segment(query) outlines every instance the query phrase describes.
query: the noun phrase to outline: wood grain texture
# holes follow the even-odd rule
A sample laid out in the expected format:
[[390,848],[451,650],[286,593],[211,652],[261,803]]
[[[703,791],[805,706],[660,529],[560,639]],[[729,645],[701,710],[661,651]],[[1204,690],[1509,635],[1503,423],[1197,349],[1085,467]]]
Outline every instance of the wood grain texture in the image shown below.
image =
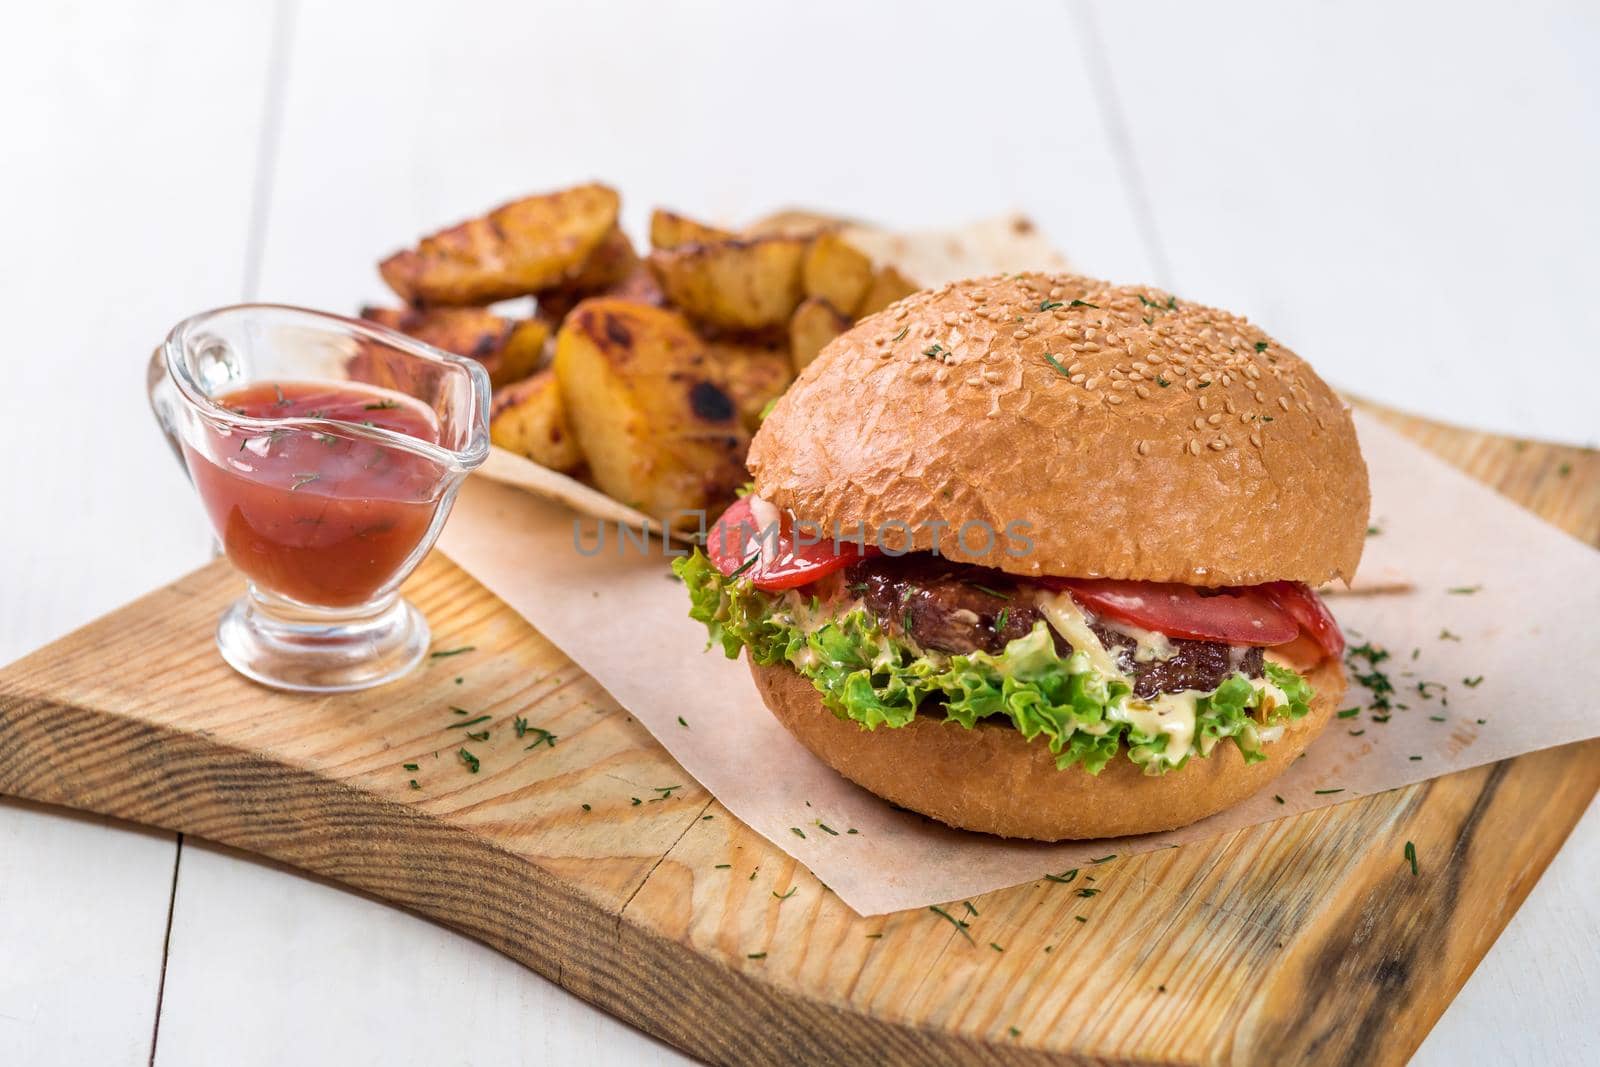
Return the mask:
[[[1596,742],[1551,750],[1174,849],[1085,868],[1072,883],[1034,882],[951,906],[963,929],[926,909],[862,920],[801,867],[734,820],[562,653],[445,560],[430,559],[408,589],[433,622],[440,648],[473,645],[380,692],[309,700],[259,689],[235,677],[217,659],[208,638],[218,613],[240,584],[226,564],[208,566],[0,672],[0,791],[194,833],[315,871],[446,922],[672,1043],[717,1062],[1089,1062],[1158,1063],[1403,1062],[1522,900],[1600,784]],[[1593,543],[1600,538],[1600,460],[1593,452],[1496,441],[1387,414],[1383,417],[1458,465]],[[488,742],[466,742],[451,705],[492,716]],[[552,747],[515,735],[514,715],[559,737]],[[1422,870],[1413,878],[1402,852],[1413,841]],[[464,746],[482,762],[477,774],[456,754]]]

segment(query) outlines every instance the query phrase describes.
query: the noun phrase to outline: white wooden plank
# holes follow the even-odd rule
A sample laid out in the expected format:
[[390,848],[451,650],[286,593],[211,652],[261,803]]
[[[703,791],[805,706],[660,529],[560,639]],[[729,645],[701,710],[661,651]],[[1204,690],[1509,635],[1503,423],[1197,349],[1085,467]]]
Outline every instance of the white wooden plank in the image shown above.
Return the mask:
[[240,300],[271,28],[271,7],[177,0],[158,6],[72,3],[29,5],[12,14],[7,61],[0,68],[0,138],[9,160],[0,171],[0,203],[6,204],[6,256],[0,257],[0,291],[7,305],[6,384],[0,391],[0,431],[14,460],[8,467],[6,522],[0,524],[0,662],[43,643],[205,560],[208,541],[198,508],[143,402],[145,360],[173,322],[203,307]]
[[1600,187],[1600,8],[1583,0],[1546,0],[1493,11],[1367,1],[1335,4],[1157,2],[1079,6],[1098,23],[1140,174],[1179,293],[1247,312],[1343,387],[1396,406],[1484,429],[1582,443],[1600,441],[1600,424],[1585,389],[1600,332],[1600,212],[1594,211],[1594,190]]
[[[1595,912],[1596,886],[1600,884],[1600,804],[1592,806],[1491,949],[1418,1050],[1412,1067],[1457,1067],[1464,1064],[1490,1064],[1517,1067],[1575,1067],[1600,1063],[1600,1028],[1595,1021],[1595,1005],[1600,1002],[1600,917]],[[1491,855],[1480,862],[1495,862]]]
[[377,901],[220,847],[190,842],[185,847],[172,934],[156,1067],[306,1063],[367,1063],[393,1065],[583,1063],[595,1067],[690,1064],[694,1060],[623,1024],[483,945]]
[[[144,359],[172,321],[198,307],[239,299],[271,11],[195,1],[146,5],[51,3],[7,11],[7,59],[0,67],[0,140],[7,148],[0,181],[8,254],[0,258],[0,298],[6,309],[5,388],[0,390],[0,438],[10,458],[0,532],[0,661],[7,661],[204,560],[207,543],[198,513],[142,402]],[[144,1064],[149,1056],[176,850],[174,836],[0,800],[0,1061],[27,1065]]]
[[1085,73],[1074,19],[1055,2],[987,4],[982,19],[963,7],[913,3],[754,5],[739,2],[503,5],[477,0],[450,4],[366,2],[307,10],[300,18],[263,274],[263,292],[275,299],[344,308],[387,295],[374,269],[376,260],[420,235],[516,196],[595,177],[623,191],[625,217],[637,235],[654,205],[737,222],[794,204],[817,206],[904,227],[942,226],[1015,208],[1028,211],[1078,263],[1115,276],[1146,276],[1149,270]]
[[155,1017],[175,852],[173,835],[13,800],[0,799],[0,1063],[45,1067],[142,1065],[147,1062]]

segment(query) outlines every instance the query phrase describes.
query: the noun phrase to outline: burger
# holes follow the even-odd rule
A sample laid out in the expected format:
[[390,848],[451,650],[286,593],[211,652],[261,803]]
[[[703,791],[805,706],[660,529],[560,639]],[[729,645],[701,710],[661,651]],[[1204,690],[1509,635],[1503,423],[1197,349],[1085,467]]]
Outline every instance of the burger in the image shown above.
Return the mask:
[[1369,485],[1348,409],[1306,363],[1244,318],[1147,287],[1120,286],[1069,274],[1025,273],[970,280],[911,295],[834,339],[771,410],[750,445],[750,491],[706,531],[704,548],[674,562],[692,597],[691,614],[730,658],[744,653],[768,709],[805,746],[844,776],[887,800],[955,827],[1010,837],[1053,840],[1129,835],[1181,827],[1243,800],[1282,773],[1324,729],[1343,691],[1341,632],[1315,588],[1353,575],[1367,531]]

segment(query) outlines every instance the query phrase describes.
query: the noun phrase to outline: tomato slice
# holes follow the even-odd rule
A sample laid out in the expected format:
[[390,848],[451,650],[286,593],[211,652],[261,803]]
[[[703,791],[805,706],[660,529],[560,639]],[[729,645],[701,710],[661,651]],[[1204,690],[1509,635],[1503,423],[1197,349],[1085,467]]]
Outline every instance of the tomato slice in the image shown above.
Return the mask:
[[1273,602],[1278,608],[1292,617],[1303,631],[1330,657],[1341,657],[1345,648],[1345,639],[1339,626],[1319,596],[1305,583],[1279,581],[1253,587]]
[[708,531],[705,548],[710,560],[724,576],[730,576],[740,568],[755,551],[754,545],[748,552],[745,547],[746,541],[753,536],[757,528],[748,497],[738,500],[726,510]]
[[1294,617],[1277,606],[1270,598],[1249,588],[1205,590],[1183,584],[1093,579],[1057,579],[1050,579],[1043,584],[1067,589],[1078,602],[1096,613],[1168,636],[1254,646],[1270,646],[1294,640],[1300,628]]
[[796,545],[792,523],[785,517],[780,523],[778,534],[763,545],[761,537],[766,531],[755,516],[750,497],[735,502],[713,525],[707,534],[707,554],[715,566],[727,577],[744,570],[758,589],[776,591],[806,585],[837,571],[863,556],[877,554],[871,545],[864,549],[850,542],[840,543],[837,553],[832,539],[825,537],[815,543]]

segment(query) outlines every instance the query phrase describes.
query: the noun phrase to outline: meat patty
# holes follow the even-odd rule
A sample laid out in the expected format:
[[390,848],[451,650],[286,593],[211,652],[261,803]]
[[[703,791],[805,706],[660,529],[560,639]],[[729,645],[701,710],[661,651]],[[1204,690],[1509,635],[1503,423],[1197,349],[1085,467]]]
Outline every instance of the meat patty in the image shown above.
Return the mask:
[[1033,604],[1033,591],[1003,572],[953,562],[930,554],[915,553],[896,557],[883,555],[857,561],[847,571],[847,585],[890,632],[909,636],[920,646],[958,654],[976,650],[999,653],[1008,642],[1027,635],[1041,616]]
[[1264,657],[1262,648],[1188,639],[1168,638],[1175,653],[1168,659],[1139,662],[1133,654],[1137,643],[1134,638],[1094,621],[1090,627],[1122,669],[1132,677],[1135,696],[1148,699],[1161,693],[1191,690],[1210,692],[1235,672],[1243,672],[1248,678],[1262,677],[1264,670]]
[[[998,655],[1009,641],[1028,635],[1042,616],[1033,602],[1041,587],[996,570],[953,562],[930,554],[916,553],[896,557],[883,555],[857,561],[846,571],[846,584],[890,633],[907,635],[920,646],[949,653],[967,653],[978,650]],[[1093,620],[1090,627],[1133,680],[1134,694],[1141,698],[1193,689],[1209,693],[1236,671],[1257,678],[1263,674],[1262,649],[1197,640],[1170,638],[1174,655],[1164,660],[1137,661],[1134,638]],[[1052,629],[1054,641],[1064,656],[1072,650],[1066,641]]]

